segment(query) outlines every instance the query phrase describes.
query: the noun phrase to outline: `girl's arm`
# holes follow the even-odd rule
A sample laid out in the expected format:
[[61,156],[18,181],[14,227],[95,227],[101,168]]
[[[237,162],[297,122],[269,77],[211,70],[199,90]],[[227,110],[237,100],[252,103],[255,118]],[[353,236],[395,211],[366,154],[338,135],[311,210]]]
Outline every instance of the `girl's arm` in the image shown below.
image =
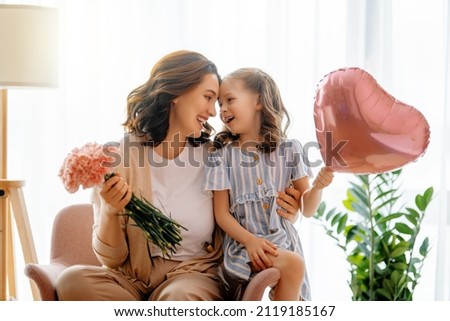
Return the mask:
[[239,224],[229,211],[229,195],[228,190],[222,190],[218,191],[214,191],[214,213],[217,224],[221,227],[223,231],[236,241],[245,246],[252,263],[257,269],[264,269],[273,265],[271,261],[267,256],[266,253],[277,256],[276,246],[271,242],[263,238],[256,237]]
[[300,198],[299,205],[303,215],[306,217],[310,217],[314,215],[318,208],[320,204],[322,197],[322,190],[329,185],[332,181],[334,176],[332,171],[326,167],[322,167],[317,176],[313,182],[312,187],[309,187],[309,179],[306,177],[294,181],[294,187],[302,193]]

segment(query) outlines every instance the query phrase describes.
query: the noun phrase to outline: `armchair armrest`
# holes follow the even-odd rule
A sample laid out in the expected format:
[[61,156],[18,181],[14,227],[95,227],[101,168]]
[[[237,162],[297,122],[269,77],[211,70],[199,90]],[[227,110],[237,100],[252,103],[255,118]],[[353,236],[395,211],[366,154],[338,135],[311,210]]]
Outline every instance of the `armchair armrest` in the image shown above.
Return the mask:
[[222,276],[224,280],[228,286],[228,296],[227,300],[256,301],[260,301],[263,297],[267,288],[272,288],[280,281],[281,273],[279,269],[274,267],[268,268],[257,273],[256,273],[248,283],[241,283],[237,281],[232,278],[224,271],[224,267],[223,262],[220,267],[220,271]]
[[250,281],[246,287],[241,299],[243,301],[258,301],[262,299],[265,291],[268,287],[272,287],[276,285],[280,278],[281,274],[279,269],[273,267],[261,271],[256,274]]
[[41,298],[41,300],[46,301],[53,301],[57,300],[56,287],[55,289],[57,277],[67,266],[63,264],[58,263],[54,263],[47,265],[31,263],[27,263],[24,269],[24,274],[34,281],[38,286]]

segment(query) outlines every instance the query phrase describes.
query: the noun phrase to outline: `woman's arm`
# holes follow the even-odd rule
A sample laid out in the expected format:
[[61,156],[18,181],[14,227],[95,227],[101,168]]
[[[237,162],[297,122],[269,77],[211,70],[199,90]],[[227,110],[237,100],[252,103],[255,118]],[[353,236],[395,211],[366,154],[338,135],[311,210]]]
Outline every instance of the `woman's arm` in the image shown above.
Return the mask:
[[131,199],[132,192],[130,187],[118,173],[116,175],[107,180],[103,185],[100,191],[101,200],[100,211],[100,216],[97,229],[97,235],[102,242],[112,247],[120,246],[123,241],[123,236],[119,213],[122,211]]
[[299,190],[298,190],[293,187],[288,187],[283,191],[279,192],[276,201],[279,208],[277,211],[278,215],[279,215],[288,220],[292,223],[295,223],[298,218],[299,214],[299,206],[300,198],[301,194]]
[[106,181],[103,185],[100,190],[95,189],[92,195],[92,199],[94,210],[95,220],[94,224],[93,247],[95,254],[101,263],[113,268],[121,265],[128,255],[128,250],[123,229],[123,216],[118,215],[129,201],[131,197],[131,190],[127,183],[123,180],[119,174],[117,174]]
[[263,269],[272,266],[271,260],[267,257],[266,253],[277,256],[276,246],[271,242],[263,238],[256,237],[239,224],[229,211],[229,195],[228,190],[223,190],[219,191],[214,191],[214,213],[217,224],[222,228],[222,230],[235,240],[245,246],[252,263],[256,268]]

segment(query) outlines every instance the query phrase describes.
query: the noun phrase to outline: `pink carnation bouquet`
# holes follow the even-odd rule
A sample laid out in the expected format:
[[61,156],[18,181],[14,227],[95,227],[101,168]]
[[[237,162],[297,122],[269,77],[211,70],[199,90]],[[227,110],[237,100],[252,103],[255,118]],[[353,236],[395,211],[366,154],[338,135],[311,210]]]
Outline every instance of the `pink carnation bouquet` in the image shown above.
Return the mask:
[[[100,185],[115,174],[111,171],[112,167],[107,164],[114,162],[114,158],[104,153],[105,148],[109,152],[108,154],[118,153],[118,148],[110,146],[108,147],[95,143],[88,143],[80,148],[74,148],[65,159],[59,171],[59,176],[63,183],[66,190],[70,193],[76,193],[81,185],[85,189]],[[157,208],[144,198],[140,199],[133,194],[131,200],[126,206],[124,215],[129,215],[134,221],[138,227],[142,229],[147,239],[159,247],[164,255],[169,257],[176,252],[176,247],[180,244],[182,239],[180,234],[181,228],[186,229],[169,217],[165,215]]]

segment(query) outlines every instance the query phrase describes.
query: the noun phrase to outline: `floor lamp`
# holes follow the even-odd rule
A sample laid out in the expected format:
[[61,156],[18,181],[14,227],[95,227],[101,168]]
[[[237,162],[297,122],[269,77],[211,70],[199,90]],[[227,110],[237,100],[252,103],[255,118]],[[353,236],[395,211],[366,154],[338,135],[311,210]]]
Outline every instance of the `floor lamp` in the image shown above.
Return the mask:
[[[0,135],[0,243],[0,300],[10,300],[16,298],[16,285],[13,237],[13,223],[17,228],[25,263],[38,262],[23,193],[24,180],[8,180],[7,167],[7,127],[8,123],[7,110],[7,90],[25,87],[56,87],[58,83],[58,45],[59,31],[58,10],[54,8],[26,5],[8,5],[0,4]],[[38,299],[39,295],[32,283],[33,298]]]

